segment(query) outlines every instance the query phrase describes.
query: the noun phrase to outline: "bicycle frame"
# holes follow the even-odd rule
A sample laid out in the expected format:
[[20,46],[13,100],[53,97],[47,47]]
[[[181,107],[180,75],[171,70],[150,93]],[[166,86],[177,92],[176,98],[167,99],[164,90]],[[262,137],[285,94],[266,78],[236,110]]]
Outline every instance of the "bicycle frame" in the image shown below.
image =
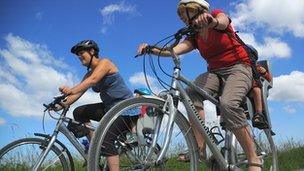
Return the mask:
[[[173,102],[177,100],[182,102],[185,107],[189,117],[195,117],[198,122],[199,127],[200,131],[205,139],[206,143],[210,149],[218,163],[221,169],[226,170],[230,169],[235,170],[239,170],[238,166],[230,165],[227,160],[227,156],[224,158],[213,139],[211,134],[208,130],[208,128],[200,117],[192,102],[182,85],[182,83],[187,85],[194,90],[205,99],[208,100],[215,105],[219,107],[219,101],[202,89],[183,76],[181,75],[180,62],[178,56],[174,53],[173,48],[170,48],[171,53],[173,60],[175,64],[173,76],[172,80],[170,93],[168,95],[163,109],[167,109],[165,108],[168,107],[170,112],[167,127],[166,125],[165,139],[163,144],[163,148],[161,150],[156,162],[157,163],[161,162],[165,155],[168,148],[172,133],[173,123],[177,110],[177,104]],[[155,144],[152,144],[153,148]]]
[[[38,170],[41,165],[51,149],[51,148],[55,143],[57,140],[58,142],[57,138],[60,131],[72,144],[85,160],[87,159],[87,155],[84,148],[78,141],[76,137],[68,130],[66,124],[65,126],[65,122],[70,123],[68,122],[73,122],[77,124],[79,124],[78,122],[66,117],[66,114],[69,109],[68,107],[66,108],[64,108],[58,120],[55,128],[52,135],[50,136],[46,135],[42,137],[46,137],[48,140],[48,144],[47,146],[42,152],[38,158],[38,161],[37,161],[32,169],[33,170],[35,171]],[[94,127],[90,126],[85,126],[91,130],[94,130]],[[43,134],[35,134],[39,136],[45,135]]]
[[[199,115],[187,93],[183,87],[182,82],[192,89],[206,100],[208,100],[216,106],[219,107],[219,101],[209,94],[204,90],[197,86],[186,78],[181,75],[180,60],[173,50],[173,47],[176,46],[183,34],[184,34],[188,31],[182,29],[175,34],[176,41],[172,45],[166,48],[170,51],[173,60],[175,65],[171,84],[171,88],[165,99],[165,104],[162,111],[167,112],[167,108],[169,115],[168,123],[165,130],[165,139],[163,143],[163,148],[162,148],[156,161],[156,163],[160,163],[163,159],[168,149],[169,143],[171,139],[173,127],[173,122],[175,118],[177,111],[178,102],[181,101],[184,105],[186,109],[187,113],[189,117],[194,117],[201,132],[208,146],[221,170],[241,170],[238,166],[243,163],[236,163],[234,154],[229,154],[228,148],[232,148],[229,150],[234,150],[237,141],[235,135],[230,131],[226,130],[225,137],[225,146],[226,148],[222,155],[221,151],[218,148],[216,142],[209,129]],[[262,101],[265,108],[265,112],[268,122],[268,127],[265,131],[268,141],[272,144],[274,144],[273,140],[269,138],[274,135],[275,135],[272,129],[270,117],[267,103],[268,91],[272,86],[272,82],[268,82],[268,81],[261,77],[262,89]],[[246,96],[246,102],[247,108],[249,115],[250,120],[253,114],[254,109],[251,100]],[[152,150],[156,144],[156,140],[158,136],[159,124],[156,124],[156,132],[153,139],[152,147],[148,154],[147,159],[151,156]],[[273,164],[278,162],[273,158]],[[266,61],[259,61],[265,63],[265,62],[269,65]],[[276,155],[276,152],[273,153]]]

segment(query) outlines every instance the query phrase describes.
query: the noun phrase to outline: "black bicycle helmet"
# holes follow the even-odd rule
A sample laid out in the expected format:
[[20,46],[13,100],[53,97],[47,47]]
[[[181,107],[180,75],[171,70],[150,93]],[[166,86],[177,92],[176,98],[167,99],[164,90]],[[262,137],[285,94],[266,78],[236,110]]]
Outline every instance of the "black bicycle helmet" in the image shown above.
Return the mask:
[[87,50],[92,48],[95,49],[97,55],[99,51],[99,48],[96,42],[92,40],[84,40],[79,42],[71,48],[71,53],[76,54],[80,51],[83,50]]

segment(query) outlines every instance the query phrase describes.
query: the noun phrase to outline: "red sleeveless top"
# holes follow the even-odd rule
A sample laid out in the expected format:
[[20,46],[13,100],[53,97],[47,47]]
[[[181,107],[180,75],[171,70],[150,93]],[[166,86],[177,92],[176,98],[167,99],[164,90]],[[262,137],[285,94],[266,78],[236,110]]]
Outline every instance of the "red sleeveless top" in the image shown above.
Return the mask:
[[[198,33],[192,37],[186,37],[194,43],[194,47],[198,49],[201,55],[207,62],[209,71],[222,68],[228,67],[234,65],[238,63],[242,63],[246,64],[250,66],[251,65],[250,60],[246,51],[242,45],[239,42],[235,36],[235,32],[231,24],[229,24],[225,31],[208,28],[208,37],[206,43],[203,39]],[[211,14],[214,18],[218,14],[224,12],[218,9],[213,11]]]

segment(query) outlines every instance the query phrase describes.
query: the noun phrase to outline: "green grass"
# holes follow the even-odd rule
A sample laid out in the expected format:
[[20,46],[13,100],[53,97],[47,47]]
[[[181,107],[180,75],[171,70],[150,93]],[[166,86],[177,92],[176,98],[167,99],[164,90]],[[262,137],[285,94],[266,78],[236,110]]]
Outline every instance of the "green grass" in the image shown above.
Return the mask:
[[278,153],[279,169],[283,171],[290,171],[295,170],[304,169],[304,147],[299,147],[297,148],[289,149],[285,151],[283,151]]
[[[293,171],[297,170],[304,169],[304,146],[300,146],[302,147],[285,147],[280,149],[278,153],[279,166],[279,170],[284,171]],[[176,156],[168,160],[166,164],[166,170],[171,171],[175,171],[177,167],[178,169],[179,170],[189,170],[189,169],[185,163],[179,162],[176,160]],[[82,171],[86,169],[81,167],[83,162],[84,161],[79,160],[75,160],[75,167],[77,171]],[[269,164],[270,160],[266,158],[265,162],[264,167],[265,170],[269,170]],[[199,171],[205,171],[206,169],[204,163],[201,163]]]
[[[293,171],[297,170],[304,169],[304,145],[299,143],[294,143],[293,141],[289,141],[289,142],[283,144],[279,146],[278,155],[279,170],[284,171]],[[166,170],[170,171],[181,170],[189,170],[187,163],[179,162],[178,162],[176,157],[171,157],[166,163]],[[28,170],[28,168],[21,164],[17,166],[8,165],[0,167],[0,170],[10,171],[21,170]],[[82,167],[84,161],[80,159],[78,157],[74,159],[75,169],[77,171],[84,171],[87,169],[84,167]],[[265,170],[269,170],[269,166],[270,160],[266,158],[265,162],[264,167]],[[205,163],[201,163],[199,171],[203,171],[207,170],[205,166]],[[49,170],[60,170],[63,168],[54,167],[52,168],[47,169]]]

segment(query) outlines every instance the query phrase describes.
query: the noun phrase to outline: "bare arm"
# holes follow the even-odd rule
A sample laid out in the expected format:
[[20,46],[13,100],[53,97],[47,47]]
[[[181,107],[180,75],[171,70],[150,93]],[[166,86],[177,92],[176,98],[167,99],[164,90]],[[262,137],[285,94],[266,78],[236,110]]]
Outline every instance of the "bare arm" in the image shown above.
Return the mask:
[[[185,40],[183,41],[173,48],[174,52],[178,55],[184,54],[189,52],[193,50],[194,48],[190,40]],[[156,48],[152,48],[151,51],[152,51],[151,53],[155,55],[158,55],[166,57],[171,56],[170,51],[166,50],[160,51],[160,50]],[[138,54],[143,54],[148,45],[149,44],[144,43],[140,45],[138,49]]]
[[110,60],[104,59],[105,60],[101,60],[91,74],[87,77],[80,83],[74,87],[72,88],[70,93],[71,95],[85,92],[87,89],[94,85],[101,80],[104,76],[108,74],[108,73],[111,69],[112,64]]
[[[223,13],[220,13],[216,15],[215,20],[217,20],[213,26],[215,29],[220,30],[225,30],[228,26],[230,22],[229,18]],[[218,21],[218,25],[217,23]]]
[[[71,105],[72,104],[80,98],[85,92],[84,90],[83,92],[82,92],[75,94],[68,95],[65,102],[63,103],[66,105]],[[82,81],[86,79],[87,76],[88,78],[88,74],[87,74],[83,77]]]
[[94,85],[101,80],[104,76],[108,74],[111,69],[113,65],[110,60],[104,59],[105,60],[101,60],[93,71],[93,72],[85,76],[83,80],[77,85],[70,89],[70,88],[64,86],[60,87],[60,91],[64,94],[68,95],[67,101],[65,102],[68,106],[69,105],[73,103],[81,97],[86,91],[88,89],[92,86]]
[[[229,24],[230,22],[229,18],[223,13],[221,13],[217,14],[214,18],[211,14],[207,13],[204,13],[200,15],[193,21],[193,24],[199,26],[203,26],[202,29],[206,28],[204,27],[213,28],[219,30],[225,30]],[[208,20],[212,19],[211,22]]]

